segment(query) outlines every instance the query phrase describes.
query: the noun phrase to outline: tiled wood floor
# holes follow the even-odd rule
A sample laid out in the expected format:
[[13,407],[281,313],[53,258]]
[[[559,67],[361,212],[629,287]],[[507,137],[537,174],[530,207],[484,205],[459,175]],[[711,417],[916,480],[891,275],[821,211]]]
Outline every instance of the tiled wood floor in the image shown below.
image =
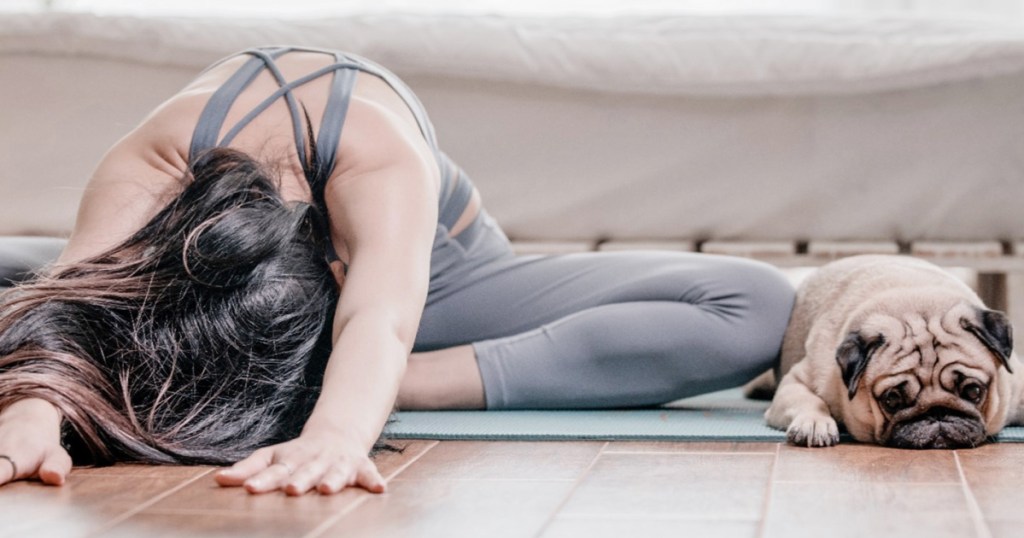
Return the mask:
[[352,490],[329,498],[311,494],[296,499],[277,494],[251,496],[238,489],[217,488],[209,468],[123,466],[75,470],[64,487],[56,488],[20,482],[0,489],[0,536],[201,536],[534,537],[648,537],[665,536],[735,537],[863,536],[1024,536],[1024,444],[999,444],[963,451],[905,451],[851,444],[828,449],[808,449],[768,443],[440,442],[408,441],[402,454],[385,454],[377,460],[381,471],[390,479],[389,492],[380,496]]

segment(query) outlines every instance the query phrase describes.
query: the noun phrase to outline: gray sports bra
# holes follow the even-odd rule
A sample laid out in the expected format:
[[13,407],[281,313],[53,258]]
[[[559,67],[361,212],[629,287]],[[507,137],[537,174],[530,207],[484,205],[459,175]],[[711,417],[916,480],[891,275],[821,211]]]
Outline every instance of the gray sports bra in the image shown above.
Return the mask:
[[[242,54],[251,56],[210,98],[202,112],[193,133],[189,153],[190,160],[206,149],[228,146],[243,128],[277,100],[284,98],[290,110],[297,153],[316,205],[326,217],[327,210],[324,198],[324,188],[333,171],[342,130],[357,73],[361,71],[377,76],[389,85],[405,102],[414,116],[422,134],[435,155],[441,174],[439,223],[451,229],[470,201],[473,188],[467,176],[438,148],[435,132],[420,101],[398,77],[386,69],[368,60],[348,53],[303,47],[267,47],[250,49],[216,62],[214,66],[229,58]],[[304,113],[291,90],[327,74],[332,74],[330,93],[315,143],[315,162],[310,161],[306,145]],[[263,70],[269,71],[280,87],[256,106],[218,140],[229,110],[237,98]],[[292,51],[323,53],[333,56],[334,63],[290,81],[286,80],[274,60]]]

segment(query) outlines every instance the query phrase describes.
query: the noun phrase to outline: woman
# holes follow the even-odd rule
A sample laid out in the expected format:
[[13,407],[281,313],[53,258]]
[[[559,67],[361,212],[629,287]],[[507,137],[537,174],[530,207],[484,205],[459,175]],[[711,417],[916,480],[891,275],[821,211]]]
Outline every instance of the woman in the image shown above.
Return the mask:
[[382,492],[386,484],[368,456],[393,409],[613,407],[650,405],[742,383],[770,366],[777,354],[792,302],[791,286],[771,267],[746,260],[676,253],[596,253],[549,257],[515,257],[466,175],[438,149],[433,130],[419,102],[397,78],[373,63],[349,54],[298,48],[248,50],[217,63],[157,109],[106,154],[88,185],[72,236],[56,264],[43,276],[9,293],[0,319],[0,482],[32,478],[59,485],[72,467],[69,451],[100,463],[118,460],[191,463],[236,463],[215,476],[222,486],[244,486],[249,492],[333,493],[351,485]]

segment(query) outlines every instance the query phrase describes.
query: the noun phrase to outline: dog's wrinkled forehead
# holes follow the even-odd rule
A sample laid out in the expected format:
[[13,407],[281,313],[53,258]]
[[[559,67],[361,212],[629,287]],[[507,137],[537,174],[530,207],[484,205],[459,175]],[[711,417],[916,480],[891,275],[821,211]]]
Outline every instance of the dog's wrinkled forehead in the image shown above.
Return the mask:
[[[986,357],[990,354],[985,345],[971,334],[964,325],[963,320],[977,317],[975,306],[962,302],[941,308],[927,308],[909,309],[898,312],[877,312],[867,317],[860,326],[860,330],[867,335],[879,335],[885,338],[886,346],[879,351],[888,356],[885,367],[889,372],[910,370],[916,368],[935,368],[944,358],[953,359],[957,356],[968,355],[978,357]],[[939,349],[955,351],[955,353],[939,353]]]

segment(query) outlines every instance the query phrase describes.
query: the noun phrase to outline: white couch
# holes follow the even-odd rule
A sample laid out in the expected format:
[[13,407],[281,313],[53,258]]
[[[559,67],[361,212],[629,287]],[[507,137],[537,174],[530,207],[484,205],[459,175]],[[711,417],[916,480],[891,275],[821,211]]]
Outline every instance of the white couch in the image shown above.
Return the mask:
[[994,306],[1009,309],[1019,327],[1024,327],[1024,285],[1024,29],[987,24],[913,19],[734,16],[598,18],[517,18],[486,16],[370,15],[328,19],[261,20],[101,17],[84,14],[5,15],[0,23],[0,235],[66,235],[85,181],[105,149],[211,61],[249,46],[284,43],[338,48],[367,56],[391,68],[411,85],[430,111],[443,148],[472,175],[488,207],[523,252],[649,247],[688,249],[756,256],[784,266],[815,265],[837,256],[861,252],[902,252],[980,270],[983,295]]

